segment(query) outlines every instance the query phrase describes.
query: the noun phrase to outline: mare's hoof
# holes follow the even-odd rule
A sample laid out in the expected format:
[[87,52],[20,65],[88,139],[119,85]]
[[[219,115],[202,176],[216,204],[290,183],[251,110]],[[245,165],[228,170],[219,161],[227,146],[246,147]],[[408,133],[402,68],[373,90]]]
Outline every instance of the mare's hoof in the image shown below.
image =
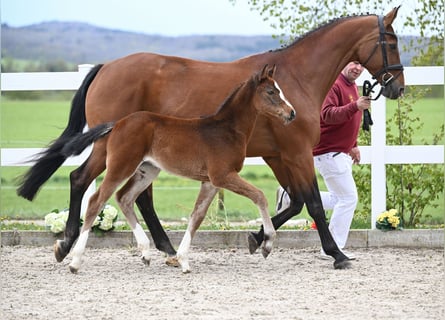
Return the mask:
[[[257,241],[253,233],[251,232],[248,233],[248,239],[247,237],[248,243],[249,253],[251,254],[255,253],[259,246]],[[263,251],[263,255],[264,257],[264,253]]]
[[179,267],[180,265],[180,264],[177,257],[175,256],[168,256],[165,263],[169,266],[174,267]]
[[68,253],[67,251],[63,249],[62,242],[61,240],[57,240],[54,245],[54,251],[55,257],[57,262],[62,262],[67,255]]
[[148,266],[150,265],[150,258],[148,258],[142,257],[141,259],[144,264]]
[[352,267],[352,266],[349,259],[345,259],[347,260],[339,261],[337,262],[336,260],[334,263],[334,269],[348,269]]

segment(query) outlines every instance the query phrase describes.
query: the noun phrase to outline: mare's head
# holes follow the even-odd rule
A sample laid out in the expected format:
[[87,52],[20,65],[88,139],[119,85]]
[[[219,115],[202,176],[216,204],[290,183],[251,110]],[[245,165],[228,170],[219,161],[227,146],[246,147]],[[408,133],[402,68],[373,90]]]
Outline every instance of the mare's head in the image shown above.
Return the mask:
[[266,64],[262,70],[262,71],[253,76],[252,80],[256,91],[255,92],[253,100],[253,104],[258,112],[270,117],[275,117],[281,119],[286,125],[295,119],[296,115],[295,109],[289,102],[284,95],[278,84],[273,77],[276,70],[276,66],[270,67]]
[[369,36],[363,38],[357,51],[358,57],[358,61],[371,73],[373,77],[382,87],[382,93],[386,98],[395,99],[402,95],[404,90],[404,82],[403,67],[400,60],[397,37],[393,29],[392,24],[397,15],[399,7],[397,7],[384,16],[370,17],[375,19],[375,26],[373,22]]

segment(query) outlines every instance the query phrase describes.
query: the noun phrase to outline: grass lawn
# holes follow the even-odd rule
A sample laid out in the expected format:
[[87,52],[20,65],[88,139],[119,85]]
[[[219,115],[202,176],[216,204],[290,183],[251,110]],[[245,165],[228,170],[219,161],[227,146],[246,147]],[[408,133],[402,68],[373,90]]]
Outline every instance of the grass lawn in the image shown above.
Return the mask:
[[[0,144],[2,148],[44,147],[61,133],[65,128],[70,106],[70,101],[10,101],[3,99],[1,106],[1,117]],[[8,218],[17,219],[41,219],[47,213],[56,208],[61,209],[68,207],[69,191],[69,172],[75,168],[69,167],[62,167],[56,173],[44,186],[32,203],[17,196],[15,192],[16,187],[15,179],[28,169],[23,167],[1,167],[0,220]],[[166,220],[178,220],[184,217],[188,218],[191,211],[200,186],[199,182],[175,177],[162,172],[160,176],[154,183],[155,195],[155,207],[161,219]],[[247,199],[225,190],[224,195],[225,209],[221,211],[217,209],[217,201],[212,205],[207,216],[207,222],[214,223],[229,221],[246,221],[259,218],[256,207]],[[423,138],[428,139],[444,121],[444,99],[425,99],[414,108],[415,112],[425,124],[422,130],[416,137],[416,143],[420,144]],[[270,169],[265,166],[246,166],[241,173],[247,180],[263,190],[269,202],[270,213],[274,214],[275,199],[276,189],[278,185]],[[444,217],[444,200],[442,194],[438,201],[439,209],[430,208],[426,211],[434,217],[428,221],[443,224]],[[391,117],[398,102],[387,100],[387,115]],[[369,228],[369,223],[355,221],[352,227],[361,228]],[[310,219],[305,208],[297,218]],[[319,179],[320,189],[325,190],[323,182]],[[109,203],[116,205],[114,199]]]

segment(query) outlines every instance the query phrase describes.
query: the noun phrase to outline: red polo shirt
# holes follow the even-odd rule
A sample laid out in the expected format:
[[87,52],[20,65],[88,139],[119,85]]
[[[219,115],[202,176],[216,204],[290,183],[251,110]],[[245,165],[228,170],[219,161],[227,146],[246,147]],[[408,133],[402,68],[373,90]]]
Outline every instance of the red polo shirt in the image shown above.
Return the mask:
[[357,146],[357,139],[362,117],[362,113],[357,106],[356,101],[359,97],[358,89],[356,84],[351,82],[341,73],[328,93],[322,105],[320,121],[321,130],[319,143],[313,148],[313,155],[318,155],[330,152],[340,152],[349,153],[352,148]]

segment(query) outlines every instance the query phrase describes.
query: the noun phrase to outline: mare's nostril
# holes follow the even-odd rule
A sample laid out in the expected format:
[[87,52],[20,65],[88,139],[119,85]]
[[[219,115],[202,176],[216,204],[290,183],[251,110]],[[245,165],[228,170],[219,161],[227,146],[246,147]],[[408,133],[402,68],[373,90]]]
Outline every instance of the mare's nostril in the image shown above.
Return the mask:
[[401,87],[399,90],[399,97],[403,97],[404,95],[404,87]]

